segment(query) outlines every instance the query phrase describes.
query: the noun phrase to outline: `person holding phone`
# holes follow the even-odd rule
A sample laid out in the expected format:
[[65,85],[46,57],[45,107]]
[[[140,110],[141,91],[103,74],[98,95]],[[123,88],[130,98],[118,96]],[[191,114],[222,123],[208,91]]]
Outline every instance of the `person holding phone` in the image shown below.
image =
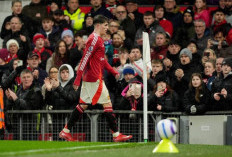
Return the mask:
[[172,88],[168,85],[166,77],[160,76],[162,77],[157,78],[156,84],[154,87],[153,93],[148,97],[148,109],[153,111],[157,111],[168,112],[178,111],[179,103],[179,99],[177,94],[174,90],[170,89]]
[[221,76],[216,78],[213,83],[211,92],[213,93],[211,95],[212,99],[212,104],[211,109],[214,110],[231,110],[232,108],[231,102],[232,102],[232,63],[232,58],[225,58],[222,63],[222,71]]

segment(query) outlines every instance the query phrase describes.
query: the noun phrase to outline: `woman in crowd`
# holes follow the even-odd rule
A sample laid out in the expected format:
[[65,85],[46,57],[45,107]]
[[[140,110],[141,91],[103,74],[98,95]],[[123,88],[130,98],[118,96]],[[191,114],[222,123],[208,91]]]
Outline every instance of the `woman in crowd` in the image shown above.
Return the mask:
[[68,48],[65,42],[66,41],[61,40],[59,41],[58,41],[56,46],[55,49],[54,53],[52,55],[47,61],[46,68],[47,73],[51,67],[54,66],[58,68],[63,64],[68,63],[69,53]]
[[211,91],[211,87],[213,82],[215,79],[217,75],[216,69],[216,65],[215,60],[208,60],[204,65],[204,72],[202,78],[203,76],[203,81],[206,85],[209,90]]
[[195,20],[200,19],[204,20],[206,24],[207,29],[209,26],[210,28],[212,18],[211,18],[209,10],[207,8],[206,4],[206,0],[196,0],[194,5],[194,9],[195,13],[194,18]]
[[173,90],[171,88],[167,83],[167,81],[165,78],[161,77],[155,82],[157,82],[155,86],[154,85],[154,90],[152,94],[149,96],[148,101],[148,106],[149,110],[155,111],[159,111],[168,112],[178,111],[179,103],[179,101],[177,93]]
[[203,81],[202,77],[200,73],[193,73],[191,77],[191,80],[189,85],[189,89],[185,92],[183,102],[184,109],[187,114],[203,114],[207,109],[207,105],[209,104],[210,98],[210,93]]

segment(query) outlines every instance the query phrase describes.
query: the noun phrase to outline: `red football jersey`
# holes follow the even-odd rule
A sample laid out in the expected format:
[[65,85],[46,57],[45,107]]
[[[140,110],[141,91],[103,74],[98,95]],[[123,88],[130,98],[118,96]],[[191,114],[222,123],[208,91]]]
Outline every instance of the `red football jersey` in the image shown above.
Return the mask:
[[[111,72],[114,76],[119,73],[113,69],[106,60],[104,54],[105,56],[105,48],[103,39],[97,34],[96,33],[92,33],[89,37],[86,44],[86,47],[79,66],[77,72],[77,76],[74,82],[74,85],[80,86],[81,77],[83,81],[90,82],[95,82],[99,79],[102,79],[102,77],[104,69],[109,70],[107,71]],[[82,76],[83,74],[83,78]]]

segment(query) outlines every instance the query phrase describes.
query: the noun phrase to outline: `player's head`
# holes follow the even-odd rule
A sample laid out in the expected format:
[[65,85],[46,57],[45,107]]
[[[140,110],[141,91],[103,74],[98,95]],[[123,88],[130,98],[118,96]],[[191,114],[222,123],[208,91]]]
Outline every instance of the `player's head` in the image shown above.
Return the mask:
[[98,32],[99,30],[100,35],[106,34],[106,32],[108,29],[108,18],[102,15],[97,15],[96,17],[95,15],[93,22],[94,27]]

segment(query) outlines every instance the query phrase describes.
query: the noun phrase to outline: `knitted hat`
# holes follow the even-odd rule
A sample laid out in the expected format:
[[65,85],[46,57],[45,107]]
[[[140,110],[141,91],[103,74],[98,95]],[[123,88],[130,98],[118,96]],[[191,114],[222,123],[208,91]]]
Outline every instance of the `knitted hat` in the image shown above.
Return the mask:
[[9,54],[8,50],[4,48],[2,49],[0,49],[0,58],[4,61],[6,62],[8,58]]
[[19,49],[19,45],[17,41],[18,40],[12,39],[11,39],[7,41],[6,45],[8,52],[9,50],[9,48],[11,44],[15,44]]
[[192,7],[191,6],[187,8],[186,8],[184,12],[183,13],[183,17],[185,13],[189,13],[192,17],[193,19],[194,17],[194,13]]
[[74,38],[73,32],[71,30],[67,29],[68,30],[64,30],[61,35],[62,40],[65,36],[69,36],[73,38]]
[[232,69],[232,58],[225,58],[222,63],[222,65],[227,65],[231,67]]
[[187,48],[185,48],[181,50],[179,57],[180,57],[184,54],[188,56],[190,59],[191,61],[192,59],[192,52]]
[[134,75],[135,73],[134,69],[132,68],[134,67],[129,66],[125,66],[127,67],[124,67],[123,71],[123,75],[130,74]]
[[40,33],[36,33],[33,38],[33,43],[35,44],[38,39],[40,38],[45,39],[44,35]]

